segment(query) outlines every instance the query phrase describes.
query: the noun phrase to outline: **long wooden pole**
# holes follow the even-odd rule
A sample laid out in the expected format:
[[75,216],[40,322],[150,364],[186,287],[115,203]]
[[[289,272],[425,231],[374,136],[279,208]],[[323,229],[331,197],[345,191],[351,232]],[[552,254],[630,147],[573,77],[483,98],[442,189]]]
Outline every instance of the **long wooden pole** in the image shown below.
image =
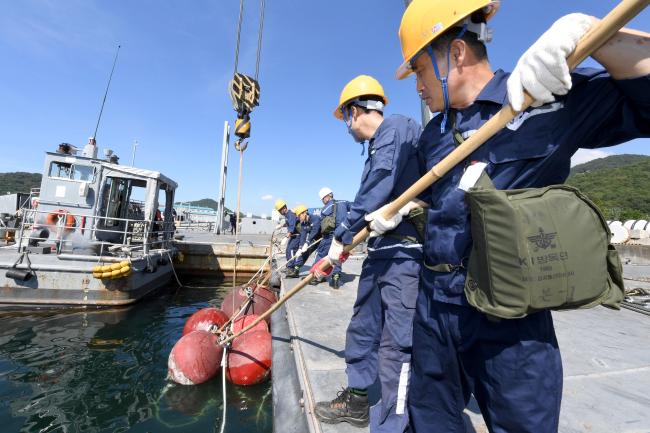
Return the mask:
[[[395,215],[399,209],[415,198],[459,163],[463,161],[473,152],[485,142],[507,125],[518,113],[508,104],[478,129],[475,133],[449,154],[396,199],[388,205],[382,216],[387,219]],[[572,54],[568,56],[567,61],[571,71],[592,53],[610,39],[628,22],[642,11],[649,4],[650,0],[623,0],[605,17],[596,25],[580,40]],[[225,339],[223,343],[230,341],[251,329],[259,322],[267,317],[310,282],[315,277],[311,272],[268,310],[249,325],[236,334]],[[370,230],[366,227],[355,236],[352,243],[344,248],[344,252],[349,252],[369,235]],[[320,266],[320,271],[326,273],[333,265],[326,259]],[[524,105],[522,111],[529,107],[534,99],[526,92]]]

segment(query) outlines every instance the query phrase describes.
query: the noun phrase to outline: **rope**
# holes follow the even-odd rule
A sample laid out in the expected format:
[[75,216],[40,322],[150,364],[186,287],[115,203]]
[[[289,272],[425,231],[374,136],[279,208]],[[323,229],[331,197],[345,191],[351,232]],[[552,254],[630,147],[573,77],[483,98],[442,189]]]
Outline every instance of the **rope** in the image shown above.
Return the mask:
[[236,213],[235,242],[236,243],[235,256],[233,275],[233,282],[232,286],[235,287],[236,285],[236,277],[238,260],[239,240],[239,236],[240,232],[239,228],[240,216],[241,192],[241,188],[243,175],[243,153],[244,149],[241,147],[239,151],[240,153],[239,174],[238,181],[237,202]]
[[[241,304],[239,308],[222,326],[215,330],[210,331],[218,335],[221,335],[226,327],[228,327],[240,316],[242,312],[246,311],[249,305],[252,301],[252,296],[249,296],[245,302]],[[275,270],[279,271],[284,267],[292,260],[298,255],[294,254],[292,258],[280,267]],[[322,238],[318,239],[308,246],[308,249],[314,246],[320,242]],[[263,286],[270,278],[270,272],[265,279],[260,285]],[[234,310],[234,295],[233,298],[233,305],[232,309]],[[260,322],[257,319],[255,322],[256,323]],[[231,332],[233,327],[230,327]],[[253,294],[254,292],[257,288],[254,289]],[[232,337],[232,332],[230,334]]]
[[244,6],[244,0],[240,0],[240,6],[238,22],[236,41],[236,45],[234,65],[234,71],[233,76],[237,73],[238,60],[240,44],[240,38],[242,22],[243,18]]
[[263,28],[264,20],[265,0],[261,0],[260,5],[260,19],[258,35],[258,42],[256,58],[256,65],[255,80],[259,82],[258,80],[260,63],[261,51],[262,42]]
[[222,373],[222,402],[223,406],[222,415],[222,420],[221,424],[220,433],[224,432],[226,420],[226,404],[227,400],[226,391],[226,370],[227,352],[228,346],[224,347],[221,363]]
[[169,252],[170,251],[165,251],[167,255],[170,262],[170,265],[177,283],[179,285],[179,289],[183,287],[183,284],[181,283],[179,278],[175,270],[174,266],[173,261]]
[[[297,256],[297,251],[295,252],[293,256],[282,265],[276,269],[276,271],[280,271],[285,268],[286,268],[288,264],[292,262]],[[260,284],[260,285],[264,285],[269,281],[272,274],[273,270],[270,270],[269,274],[266,276],[269,278],[265,278]],[[321,238],[318,239],[308,246],[308,250],[317,244],[323,239]]]

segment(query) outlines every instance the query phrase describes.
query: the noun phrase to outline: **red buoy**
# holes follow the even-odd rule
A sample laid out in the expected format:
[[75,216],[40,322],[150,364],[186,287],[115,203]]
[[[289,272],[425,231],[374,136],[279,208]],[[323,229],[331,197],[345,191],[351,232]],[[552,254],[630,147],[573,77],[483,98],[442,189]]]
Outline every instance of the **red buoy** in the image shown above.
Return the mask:
[[183,336],[195,330],[209,331],[213,325],[220,327],[228,321],[229,317],[225,312],[213,307],[207,307],[209,308],[204,308],[196,312],[189,317],[183,329]]
[[248,332],[233,340],[232,345],[227,354],[227,361],[226,376],[229,381],[238,385],[252,385],[264,382],[270,377],[272,358],[272,338],[270,333],[265,331],[257,331],[253,332]]
[[202,383],[213,377],[219,370],[223,351],[223,347],[218,344],[218,337],[214,334],[206,331],[198,330],[191,332],[180,339],[173,347],[168,360],[168,376],[175,382],[185,385],[190,385]]
[[[245,308],[242,314],[252,314],[261,315],[269,309],[277,300],[276,294],[264,286],[253,284],[249,286],[239,286],[232,290],[224,299],[221,306],[221,310],[231,317],[248,298],[247,292],[247,288],[251,290],[253,295],[252,301]],[[270,316],[266,320],[270,325]]]
[[[233,321],[232,329],[232,333],[236,334],[248,326],[260,316],[254,314],[250,314],[239,317]],[[267,323],[265,321],[261,321],[248,331],[247,332],[251,332],[260,331],[269,332],[269,328]]]

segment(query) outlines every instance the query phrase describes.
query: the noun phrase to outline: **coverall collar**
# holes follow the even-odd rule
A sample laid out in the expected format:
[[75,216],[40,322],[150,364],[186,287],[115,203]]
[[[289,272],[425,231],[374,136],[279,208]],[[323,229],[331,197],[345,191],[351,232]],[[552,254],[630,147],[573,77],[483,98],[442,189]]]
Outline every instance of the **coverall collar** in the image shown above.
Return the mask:
[[499,68],[492,78],[480,92],[475,101],[483,101],[492,102],[500,105],[504,105],[508,103],[507,90],[506,82],[509,75]]

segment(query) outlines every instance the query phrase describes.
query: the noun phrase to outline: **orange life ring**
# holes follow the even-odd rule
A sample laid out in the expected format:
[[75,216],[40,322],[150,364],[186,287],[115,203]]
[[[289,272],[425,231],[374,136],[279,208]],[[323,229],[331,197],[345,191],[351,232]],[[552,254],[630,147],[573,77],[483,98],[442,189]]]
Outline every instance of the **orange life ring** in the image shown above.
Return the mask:
[[56,225],[59,223],[60,219],[65,217],[65,228],[72,228],[76,226],[76,220],[74,216],[68,211],[64,209],[59,209],[49,213],[46,217],[46,225]]

